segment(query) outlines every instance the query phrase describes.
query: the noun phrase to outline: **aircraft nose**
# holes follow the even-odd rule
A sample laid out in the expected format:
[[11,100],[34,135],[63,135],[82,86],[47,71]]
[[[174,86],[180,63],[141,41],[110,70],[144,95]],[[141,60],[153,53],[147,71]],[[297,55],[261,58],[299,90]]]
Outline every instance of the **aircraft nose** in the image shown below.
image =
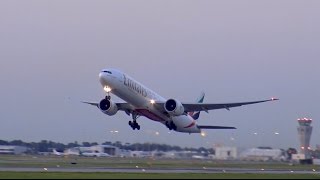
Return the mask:
[[105,72],[100,72],[99,75],[99,80],[102,85],[106,84],[107,82],[107,77]]
[[99,75],[99,79],[100,79],[104,76],[104,72],[100,72]]

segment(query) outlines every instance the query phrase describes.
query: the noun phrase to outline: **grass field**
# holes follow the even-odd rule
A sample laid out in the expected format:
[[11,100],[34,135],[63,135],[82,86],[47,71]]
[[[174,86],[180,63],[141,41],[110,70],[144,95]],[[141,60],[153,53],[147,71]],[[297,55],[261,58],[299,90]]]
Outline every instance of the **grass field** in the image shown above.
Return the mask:
[[104,158],[81,157],[75,157],[39,156],[22,156],[4,155],[0,155],[0,167],[19,167],[50,168],[58,166],[62,168],[83,167],[101,167],[124,168],[133,168],[137,166],[141,168],[204,168],[202,167],[211,168],[221,167],[224,168],[242,168],[265,169],[276,169],[299,170],[307,170],[309,171],[315,169],[318,173],[320,170],[320,166],[314,165],[298,165],[300,164],[293,165],[288,163],[280,162],[252,162],[230,161],[206,160],[200,160],[196,159],[192,160],[176,159],[164,159],[142,158],[110,158],[102,157]]

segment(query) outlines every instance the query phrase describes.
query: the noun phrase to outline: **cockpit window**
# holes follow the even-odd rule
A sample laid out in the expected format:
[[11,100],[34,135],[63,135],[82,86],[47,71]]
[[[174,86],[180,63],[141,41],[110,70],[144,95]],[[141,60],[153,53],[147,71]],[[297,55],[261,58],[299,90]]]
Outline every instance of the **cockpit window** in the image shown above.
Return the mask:
[[110,71],[102,71],[109,74],[112,74],[112,72]]

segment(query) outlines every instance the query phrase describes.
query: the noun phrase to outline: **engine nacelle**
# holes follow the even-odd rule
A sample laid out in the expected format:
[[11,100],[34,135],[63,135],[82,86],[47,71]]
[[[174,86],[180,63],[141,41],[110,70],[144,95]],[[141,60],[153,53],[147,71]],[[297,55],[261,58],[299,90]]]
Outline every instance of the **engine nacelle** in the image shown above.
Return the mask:
[[182,103],[177,100],[173,99],[170,99],[166,101],[164,105],[165,110],[171,115],[174,116],[178,116],[184,114],[184,108],[182,104]]
[[110,116],[115,115],[117,113],[118,109],[117,105],[112,101],[107,99],[104,99],[100,101],[99,105],[99,109],[104,113]]

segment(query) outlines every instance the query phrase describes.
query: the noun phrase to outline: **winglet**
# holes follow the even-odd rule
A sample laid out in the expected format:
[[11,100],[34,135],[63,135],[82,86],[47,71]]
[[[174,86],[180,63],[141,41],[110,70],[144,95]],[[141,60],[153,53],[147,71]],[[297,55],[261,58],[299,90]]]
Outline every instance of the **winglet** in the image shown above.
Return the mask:
[[274,101],[279,100],[279,99],[275,97],[271,97],[271,99],[269,100]]

